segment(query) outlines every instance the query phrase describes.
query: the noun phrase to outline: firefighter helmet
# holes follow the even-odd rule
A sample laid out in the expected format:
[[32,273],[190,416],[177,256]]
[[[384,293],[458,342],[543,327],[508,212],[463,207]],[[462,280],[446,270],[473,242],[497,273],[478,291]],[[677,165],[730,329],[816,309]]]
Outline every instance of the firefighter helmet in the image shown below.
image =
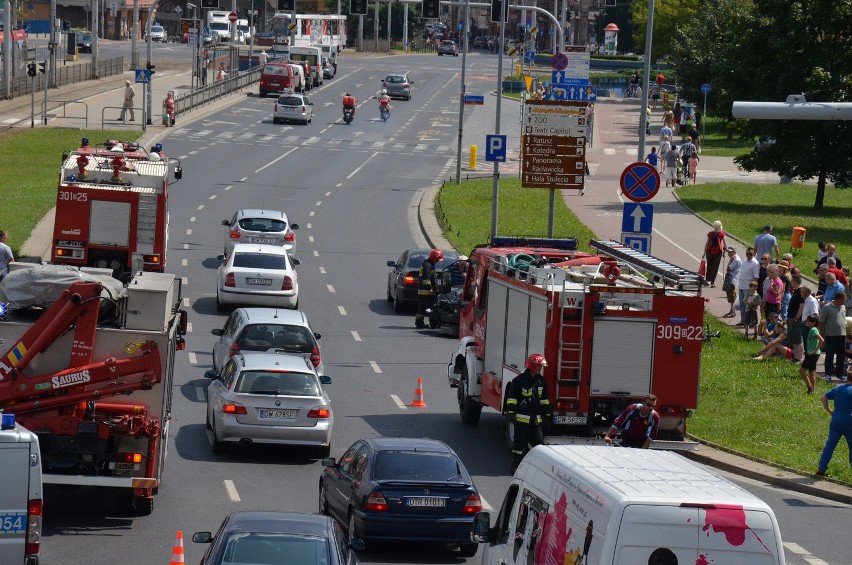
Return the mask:
[[434,263],[439,262],[444,259],[444,253],[437,249],[433,249],[429,254],[428,259]]
[[539,371],[542,367],[547,366],[547,362],[542,354],[531,354],[528,358],[525,364],[525,367],[533,371]]

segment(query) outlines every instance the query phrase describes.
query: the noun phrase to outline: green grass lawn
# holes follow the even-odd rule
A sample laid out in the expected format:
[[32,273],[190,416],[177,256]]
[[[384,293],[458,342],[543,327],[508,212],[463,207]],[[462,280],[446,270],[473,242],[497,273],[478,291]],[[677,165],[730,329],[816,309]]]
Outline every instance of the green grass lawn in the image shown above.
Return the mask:
[[10,245],[17,257],[20,248],[41,218],[55,205],[62,153],[78,148],[83,137],[88,137],[94,146],[108,139],[122,139],[134,141],[138,138],[138,132],[132,132],[132,138],[128,138],[128,131],[90,130],[81,130],[50,128],[46,129],[12,129],[0,134],[0,194],[2,198],[0,209],[0,228],[8,232]]
[[[703,349],[699,404],[688,424],[689,432],[700,438],[806,474],[815,472],[828,429],[829,416],[822,409],[818,397],[831,386],[818,378],[816,395],[806,395],[797,366],[778,358],[755,362],[760,345],[708,315],[707,322],[723,334]],[[852,259],[852,232],[847,228],[850,215],[849,194],[832,188],[827,193],[825,209],[817,214],[811,209],[814,188],[797,185],[777,185],[765,186],[743,183],[722,183],[710,185],[698,185],[678,189],[683,200],[701,215],[711,220],[720,219],[729,232],[751,242],[767,222],[774,224],[783,251],[788,249],[792,225],[803,225],[808,228],[807,245],[797,256],[797,263],[804,267],[810,266],[816,254],[816,235],[837,242],[839,257]],[[487,242],[490,231],[492,180],[485,179],[445,185],[438,198],[448,226],[443,233],[461,253],[468,253],[474,245]],[[546,236],[548,196],[547,190],[521,188],[519,179],[503,179],[500,184],[497,234]],[[556,197],[556,237],[577,236],[583,250],[587,241],[595,236],[593,231],[581,223],[565,205],[562,198]],[[845,442],[840,442],[829,468],[829,476],[852,485],[852,476]]]
[[754,147],[754,139],[740,139],[739,135],[735,133],[732,140],[728,141],[727,120],[722,118],[715,118],[711,116],[706,122],[706,129],[702,136],[701,141],[702,155],[707,156],[713,156],[736,157],[749,153]]

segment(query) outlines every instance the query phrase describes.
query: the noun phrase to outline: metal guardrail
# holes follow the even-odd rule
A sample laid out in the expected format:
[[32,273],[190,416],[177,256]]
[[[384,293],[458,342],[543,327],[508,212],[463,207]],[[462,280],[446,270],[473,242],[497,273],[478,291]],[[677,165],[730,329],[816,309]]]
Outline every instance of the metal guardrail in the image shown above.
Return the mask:
[[[63,86],[92,80],[93,68],[91,61],[69,65],[57,65],[55,76],[55,84],[51,85],[51,89]],[[10,82],[12,98],[31,94],[34,87],[37,93],[44,90],[46,76],[38,72],[36,77],[30,77],[26,75],[11,78]],[[124,70],[124,57],[118,57],[99,61],[97,67],[97,76],[100,78],[122,74]],[[0,78],[0,92],[6,92],[6,82]],[[43,61],[44,57],[34,59],[34,61]]]
[[[110,125],[110,129],[113,129],[113,126],[131,127],[135,128],[140,124],[147,124],[147,114],[144,107],[133,107],[134,116],[137,112],[141,114],[141,122],[133,120],[129,124],[125,113],[125,119],[121,120],[117,118]],[[115,110],[120,116],[120,112],[124,109],[123,106],[105,106],[101,112],[101,130],[105,129],[106,122],[105,115],[106,111],[110,111]]]
[[255,84],[259,79],[261,70],[258,66],[249,70],[232,74],[221,81],[217,81],[192,91],[175,97],[175,107],[176,119],[182,114],[211,102],[223,96]]
[[[63,119],[78,120],[84,120],[84,129],[88,129],[88,104],[80,100],[65,100],[49,99],[41,102],[41,110],[42,122],[44,123],[49,114],[48,105],[59,104],[59,106],[53,106],[54,110],[61,108],[61,116],[57,113],[52,113],[53,117],[59,117]],[[84,108],[84,112],[83,116],[67,116],[67,107],[70,105],[82,105]]]

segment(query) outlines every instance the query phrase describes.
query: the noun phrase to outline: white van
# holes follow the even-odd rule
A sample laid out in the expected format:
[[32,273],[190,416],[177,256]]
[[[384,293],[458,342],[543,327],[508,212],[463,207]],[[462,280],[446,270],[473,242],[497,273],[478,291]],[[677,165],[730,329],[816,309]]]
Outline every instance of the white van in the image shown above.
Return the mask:
[[207,21],[210,32],[215,42],[229,42],[231,39],[231,25],[228,17],[230,12],[222,11],[209,11],[207,14]]
[[783,565],[785,561],[779,526],[771,508],[761,500],[733,483],[673,452],[601,446],[539,445],[529,452],[517,469],[493,527],[488,512],[477,513],[471,539],[484,544],[481,564],[540,565],[553,563],[572,565],[679,565],[702,563],[733,565]]
[[4,424],[0,429],[0,502],[0,564],[38,565],[42,520],[42,473],[38,439],[36,435],[20,425],[13,423],[13,415],[3,415]]
[[294,46],[290,47],[289,57],[291,61],[305,61],[309,64],[312,84],[314,86],[318,86],[323,84],[324,78],[322,70],[323,59],[322,48],[315,46]]
[[291,63],[290,66],[293,70],[294,78],[294,88],[293,86],[295,92],[305,92],[306,78],[304,69],[301,64]]
[[311,45],[314,47],[318,47],[321,49],[323,57],[329,59],[334,68],[334,72],[336,75],[338,63],[338,55],[339,51],[335,45]]

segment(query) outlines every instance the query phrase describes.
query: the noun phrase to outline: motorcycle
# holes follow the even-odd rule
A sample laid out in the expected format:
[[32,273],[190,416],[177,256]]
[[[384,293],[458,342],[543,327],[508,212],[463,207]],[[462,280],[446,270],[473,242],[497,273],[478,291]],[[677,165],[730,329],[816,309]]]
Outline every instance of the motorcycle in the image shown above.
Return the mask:
[[383,121],[387,121],[387,120],[390,116],[390,111],[388,107],[386,106],[380,106],[380,116]]
[[348,126],[352,121],[354,117],[354,109],[352,108],[347,108],[349,107],[343,109],[343,118],[345,122]]

